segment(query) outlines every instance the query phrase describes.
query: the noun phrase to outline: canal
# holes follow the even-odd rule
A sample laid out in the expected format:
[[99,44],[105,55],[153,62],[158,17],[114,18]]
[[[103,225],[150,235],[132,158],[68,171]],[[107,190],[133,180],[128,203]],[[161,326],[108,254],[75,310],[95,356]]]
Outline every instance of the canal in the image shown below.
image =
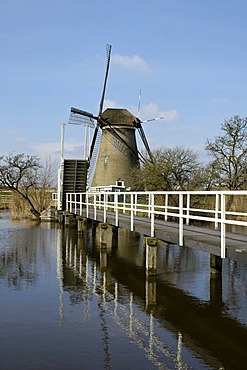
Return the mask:
[[197,369],[245,369],[247,365],[247,265],[224,259],[222,276],[210,276],[209,254],[172,245],[158,244],[157,277],[145,277],[145,249],[139,234],[120,229],[117,237],[108,230],[106,248],[101,248],[97,227],[89,223],[86,233],[80,236],[76,230],[63,228],[54,223],[37,223],[11,221],[3,211],[0,215],[0,370],[93,369]]

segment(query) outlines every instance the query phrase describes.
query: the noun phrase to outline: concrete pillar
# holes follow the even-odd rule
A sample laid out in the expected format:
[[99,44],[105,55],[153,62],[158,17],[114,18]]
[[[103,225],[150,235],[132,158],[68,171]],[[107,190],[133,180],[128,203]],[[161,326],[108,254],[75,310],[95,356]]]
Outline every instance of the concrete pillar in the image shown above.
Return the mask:
[[96,228],[98,224],[95,220],[92,220],[91,228],[92,232],[92,238],[95,238],[96,234]]
[[100,223],[99,225],[100,231],[100,248],[106,248],[107,242],[107,234],[108,224],[104,223]]
[[216,310],[219,312],[220,312],[222,307],[223,307],[222,295],[222,274],[211,274],[210,277],[210,303],[214,310]]
[[117,237],[118,237],[118,227],[116,226],[112,226],[112,236]]
[[82,234],[81,234],[79,235],[78,236],[77,243],[78,249],[79,249],[83,250],[85,246],[85,241]]
[[77,217],[77,221],[78,233],[82,233],[86,231],[87,229],[87,218],[83,217]]
[[63,223],[64,216],[62,211],[57,211],[57,216],[56,216],[59,223]]
[[112,248],[117,248],[118,246],[118,227],[114,226],[112,226]]
[[77,222],[77,221],[73,214],[69,214],[68,213],[64,214],[64,223],[66,227],[75,228],[76,228]]
[[221,274],[222,272],[222,258],[219,256],[215,256],[217,255],[210,254],[210,270],[211,274]]
[[145,283],[146,291],[145,299],[146,303],[146,310],[147,310],[154,305],[156,305],[156,277],[154,276],[146,276],[146,285]]
[[107,252],[106,248],[101,248],[100,251],[100,266],[101,272],[105,271],[107,267]]
[[155,275],[156,275],[157,271],[156,272],[157,264],[157,245],[158,243],[157,238],[149,237],[148,236],[145,240],[146,250],[146,273],[148,276]]

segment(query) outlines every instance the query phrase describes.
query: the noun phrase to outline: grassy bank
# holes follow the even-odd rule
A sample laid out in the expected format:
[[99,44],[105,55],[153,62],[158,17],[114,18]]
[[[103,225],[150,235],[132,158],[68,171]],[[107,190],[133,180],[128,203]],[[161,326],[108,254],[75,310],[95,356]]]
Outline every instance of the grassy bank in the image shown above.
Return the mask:
[[10,209],[11,206],[12,192],[11,190],[0,190],[0,209]]
[[[5,210],[9,210],[11,214],[11,218],[16,220],[21,219],[35,219],[34,215],[30,211],[30,207],[16,194],[10,190],[0,190],[0,209]],[[31,200],[38,212],[42,212],[51,206],[54,205],[52,199],[52,194],[54,191],[54,189],[32,189],[29,196]]]

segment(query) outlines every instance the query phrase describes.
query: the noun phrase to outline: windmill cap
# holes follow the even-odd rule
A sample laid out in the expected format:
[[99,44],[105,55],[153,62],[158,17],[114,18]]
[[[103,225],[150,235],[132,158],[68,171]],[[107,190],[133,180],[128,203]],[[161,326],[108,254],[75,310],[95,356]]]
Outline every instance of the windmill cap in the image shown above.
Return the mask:
[[101,115],[103,119],[107,122],[109,122],[109,124],[116,125],[126,126],[134,128],[136,127],[137,118],[126,109],[116,108],[107,108]]

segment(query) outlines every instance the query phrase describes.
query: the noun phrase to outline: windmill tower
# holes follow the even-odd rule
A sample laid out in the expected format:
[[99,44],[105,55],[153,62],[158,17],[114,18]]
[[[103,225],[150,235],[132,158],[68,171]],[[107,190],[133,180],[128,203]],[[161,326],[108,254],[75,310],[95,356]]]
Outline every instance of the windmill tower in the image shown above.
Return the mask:
[[136,118],[130,112],[125,109],[112,109],[108,108],[101,114],[105,122],[110,122],[110,124],[106,123],[101,126],[102,133],[100,145],[94,176],[92,182],[92,186],[112,185],[123,180],[126,186],[131,186],[130,171],[139,166],[139,160],[135,133],[136,127],[135,128]]
[[140,161],[146,161],[138,150],[136,140],[136,130],[138,131],[149,155],[152,161],[151,152],[139,118],[136,117],[125,109],[108,108],[103,113],[103,108],[110,63],[111,45],[107,45],[107,62],[103,90],[98,115],[96,116],[91,113],[75,108],[71,107],[71,115],[72,119],[83,116],[97,121],[91,144],[89,158],[89,173],[95,173],[91,175],[92,183],[88,186],[107,186],[116,184],[119,181],[123,181],[127,187],[131,187],[131,181],[130,174],[133,169],[139,167]]

